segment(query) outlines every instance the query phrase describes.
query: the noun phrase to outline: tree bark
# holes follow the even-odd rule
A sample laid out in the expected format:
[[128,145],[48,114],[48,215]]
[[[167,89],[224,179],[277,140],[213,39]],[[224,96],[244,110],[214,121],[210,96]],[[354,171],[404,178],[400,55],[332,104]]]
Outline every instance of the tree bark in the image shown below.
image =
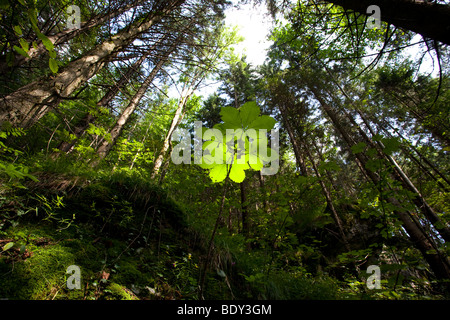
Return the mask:
[[[403,226],[409,236],[412,243],[421,253],[430,266],[436,277],[440,279],[450,279],[450,264],[447,257],[437,248],[433,240],[422,228],[419,222],[415,219],[413,215],[406,211],[396,209],[394,212],[402,223]],[[326,113],[333,122],[334,126],[350,147],[355,144],[354,141],[349,134],[341,125],[339,117],[333,109],[322,97],[319,91],[313,85],[307,86],[319,102]],[[378,175],[365,167],[367,160],[361,153],[356,153],[355,156],[361,164],[360,169],[365,171],[365,173],[372,181],[375,185],[379,185],[380,179]],[[401,203],[396,199],[390,196],[387,200],[397,208],[401,208]]]
[[153,81],[156,75],[160,70],[169,57],[170,53],[175,49],[171,49],[171,51],[167,52],[166,56],[160,59],[149,74],[139,89],[133,97],[127,106],[122,112],[119,117],[116,123],[111,130],[110,133],[111,142],[104,140],[97,150],[98,159],[97,159],[92,162],[92,166],[96,166],[100,161],[106,157],[112,148],[115,144],[129,118],[133,113],[147,90],[150,85]]
[[367,8],[372,5],[377,5],[381,11],[381,20],[391,24],[397,27],[406,29],[422,35],[422,36],[436,40],[444,43],[450,46],[450,6],[448,5],[433,3],[429,1],[405,0],[328,0],[328,2],[341,6],[346,9],[354,10],[363,14],[367,14]]
[[242,229],[242,233],[244,237],[248,237],[249,233],[249,232],[248,209],[246,192],[246,184],[245,179],[244,181],[240,183],[240,189],[241,205],[241,209]]
[[[111,101],[118,93],[129,81],[129,80],[147,58],[161,40],[158,40],[152,47],[135,62],[129,67],[127,71],[106,93],[96,104],[97,109],[101,107],[104,107],[110,103]],[[64,141],[60,144],[58,148],[61,152],[68,153],[73,149],[73,147],[79,138],[82,136],[89,126],[89,125],[95,121],[95,117],[88,112],[75,126],[73,133],[76,137],[73,141]]]
[[155,179],[157,174],[158,174],[162,165],[168,149],[169,149],[171,140],[173,133],[183,118],[184,114],[183,110],[187,102],[193,93],[193,90],[190,90],[186,95],[181,97],[176,110],[169,129],[166,135],[164,140],[163,145],[155,161],[151,176],[151,179]]
[[[52,42],[55,47],[65,43],[83,33],[87,32],[94,27],[104,24],[109,20],[135,7],[139,4],[139,1],[134,1],[116,9],[113,11],[109,11],[105,13],[98,14],[90,18],[88,21],[81,23],[80,28],[71,29],[67,29],[51,35],[47,35],[47,38]],[[12,66],[8,66],[5,60],[0,62],[0,73],[4,73],[13,68],[18,67],[41,55],[47,51],[43,43],[39,40],[37,43],[37,47],[31,46],[28,52],[28,58],[15,52],[14,53],[14,62]]]
[[0,126],[3,121],[8,121],[17,126],[28,127],[32,125],[37,121],[51,108],[56,106],[61,99],[67,98],[84,83],[99,71],[120,50],[127,46],[141,34],[147,30],[156,23],[164,16],[168,14],[183,4],[186,0],[173,0],[164,4],[164,8],[148,15],[144,22],[135,23],[130,28],[126,28],[108,40],[97,46],[82,57],[69,63],[62,71],[54,76],[46,77],[26,85],[0,100]]

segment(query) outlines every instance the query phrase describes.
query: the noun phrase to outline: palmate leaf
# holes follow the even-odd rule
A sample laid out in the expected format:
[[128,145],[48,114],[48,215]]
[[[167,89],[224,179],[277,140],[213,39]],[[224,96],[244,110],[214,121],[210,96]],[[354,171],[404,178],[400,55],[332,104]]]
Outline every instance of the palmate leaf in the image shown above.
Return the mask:
[[224,180],[225,180],[226,177],[228,172],[228,165],[224,163],[225,164],[216,164],[210,169],[209,176],[213,182],[220,182]]
[[[214,183],[224,181],[228,177],[233,181],[237,183],[243,182],[245,178],[245,170],[251,169],[257,171],[262,170],[265,163],[269,163],[273,158],[272,151],[267,145],[268,141],[266,131],[260,132],[261,129],[269,131],[275,127],[276,120],[269,116],[265,115],[261,116],[259,106],[254,102],[247,102],[239,109],[231,107],[222,107],[220,113],[223,123],[214,125],[213,128],[222,133],[222,137],[212,131],[204,131],[203,140],[204,138],[203,148],[204,152],[200,166],[201,168],[209,170],[209,176]],[[233,134],[229,135],[226,129],[233,129]],[[262,150],[265,151],[257,153]]]
[[220,113],[223,122],[227,125],[227,129],[238,128],[242,127],[241,126],[241,122],[240,113],[238,109],[231,107],[222,107]]
[[229,176],[231,180],[237,183],[241,183],[245,178],[245,171],[241,166],[243,165],[232,165]]
[[257,102],[246,102],[240,109],[240,116],[242,124],[244,128],[248,128],[252,123],[254,121],[257,119],[260,113],[260,110],[256,103]]
[[264,129],[269,130],[273,129],[276,123],[276,120],[273,118],[269,116],[265,115],[263,115],[254,120],[250,125],[250,128],[258,130],[260,129]]

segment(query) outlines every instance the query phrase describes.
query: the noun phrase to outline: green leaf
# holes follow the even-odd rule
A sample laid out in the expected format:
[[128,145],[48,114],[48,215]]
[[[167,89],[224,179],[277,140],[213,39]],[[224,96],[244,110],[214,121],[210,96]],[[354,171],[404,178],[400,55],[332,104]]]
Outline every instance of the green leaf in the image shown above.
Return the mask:
[[354,154],[360,153],[363,152],[366,146],[366,143],[362,142],[360,142],[357,144],[352,146],[351,149]]
[[322,162],[319,166],[319,169],[323,170],[336,171],[340,171],[341,168],[338,165],[335,161],[330,161],[326,162]]
[[263,129],[269,130],[273,129],[276,123],[276,120],[273,118],[269,116],[265,115],[263,115],[254,120],[250,125],[249,128],[256,129],[256,130]]
[[5,245],[4,245],[2,249],[4,250],[2,251],[6,251],[8,250],[14,246],[14,242],[10,242],[8,243]]
[[394,138],[386,138],[381,140],[384,146],[384,147],[383,151],[387,154],[391,154],[396,151],[398,151],[400,146],[400,142],[397,138],[393,137]]
[[41,40],[45,47],[49,52],[54,50],[54,45],[49,38],[40,32],[37,32],[37,35],[40,40]]
[[217,164],[211,169],[210,170],[209,175],[211,179],[214,183],[223,181],[226,178],[227,174],[227,164]]
[[50,58],[49,61],[49,66],[51,70],[53,73],[57,73],[58,71],[58,65],[56,60],[52,58]]
[[243,105],[240,109],[240,117],[243,125],[245,129],[246,128],[255,120],[256,120],[260,113],[260,109],[256,103],[257,102],[251,101],[253,102],[248,102]]
[[56,57],[57,55],[55,50],[50,50],[49,53],[49,57],[55,59],[56,59]]
[[23,49],[15,45],[13,47],[16,52],[25,57],[29,57],[28,53]]
[[239,110],[235,108],[231,107],[222,107],[220,113],[221,117],[224,122],[234,126],[241,127],[241,120]]
[[27,41],[22,38],[21,39],[20,37],[19,42],[24,51],[27,52],[29,51],[29,45]]
[[365,164],[365,168],[373,172],[376,172],[382,168],[382,162],[378,159],[374,159],[376,160],[370,160]]
[[231,166],[230,174],[229,176],[231,180],[237,183],[241,183],[245,178],[245,172],[243,168],[243,165],[241,165],[233,163],[232,168]]
[[249,160],[248,162],[251,168],[254,170],[258,171],[262,169],[263,167],[263,163],[260,158],[256,155],[250,154],[249,156]]
[[15,26],[14,25],[14,30],[17,36],[21,36],[23,33],[19,25]]
[[37,13],[35,9],[30,9],[27,11],[29,20],[31,23],[33,29],[36,33],[39,38],[39,34],[41,34],[37,26]]

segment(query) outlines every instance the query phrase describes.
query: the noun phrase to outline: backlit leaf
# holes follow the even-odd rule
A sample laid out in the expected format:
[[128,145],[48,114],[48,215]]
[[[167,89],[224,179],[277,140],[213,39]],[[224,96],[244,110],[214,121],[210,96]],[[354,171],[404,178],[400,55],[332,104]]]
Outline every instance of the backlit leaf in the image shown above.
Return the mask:
[[210,170],[209,175],[212,181],[215,182],[219,182],[224,181],[227,175],[227,164],[217,164],[212,168]]
[[244,165],[233,164],[230,171],[230,175],[229,176],[231,180],[237,183],[241,183],[245,178],[245,172],[243,168]]
[[249,128],[256,129],[256,130],[263,129],[269,130],[273,129],[276,123],[276,120],[273,118],[269,116],[265,115],[263,115],[254,120],[250,125]]
[[13,47],[16,52],[25,57],[29,57],[27,52],[23,49],[15,45]]
[[241,122],[239,110],[235,108],[231,107],[222,107],[220,113],[221,117],[224,122],[227,123],[241,127]]
[[256,102],[252,101],[253,102],[248,102],[243,105],[240,109],[240,115],[242,123],[245,129],[246,128],[254,121],[256,120],[260,113],[260,109],[257,105]]

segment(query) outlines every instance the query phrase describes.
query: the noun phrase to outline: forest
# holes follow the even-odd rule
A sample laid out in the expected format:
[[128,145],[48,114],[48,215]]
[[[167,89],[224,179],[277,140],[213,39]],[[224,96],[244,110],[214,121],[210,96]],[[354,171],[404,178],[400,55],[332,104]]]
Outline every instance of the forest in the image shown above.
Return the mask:
[[[16,300],[450,300],[450,1],[390,0],[265,0],[0,0],[0,299]],[[228,10],[245,6],[267,11],[269,49],[262,53],[266,62],[256,66],[234,48],[244,40],[238,29],[224,24]]]

